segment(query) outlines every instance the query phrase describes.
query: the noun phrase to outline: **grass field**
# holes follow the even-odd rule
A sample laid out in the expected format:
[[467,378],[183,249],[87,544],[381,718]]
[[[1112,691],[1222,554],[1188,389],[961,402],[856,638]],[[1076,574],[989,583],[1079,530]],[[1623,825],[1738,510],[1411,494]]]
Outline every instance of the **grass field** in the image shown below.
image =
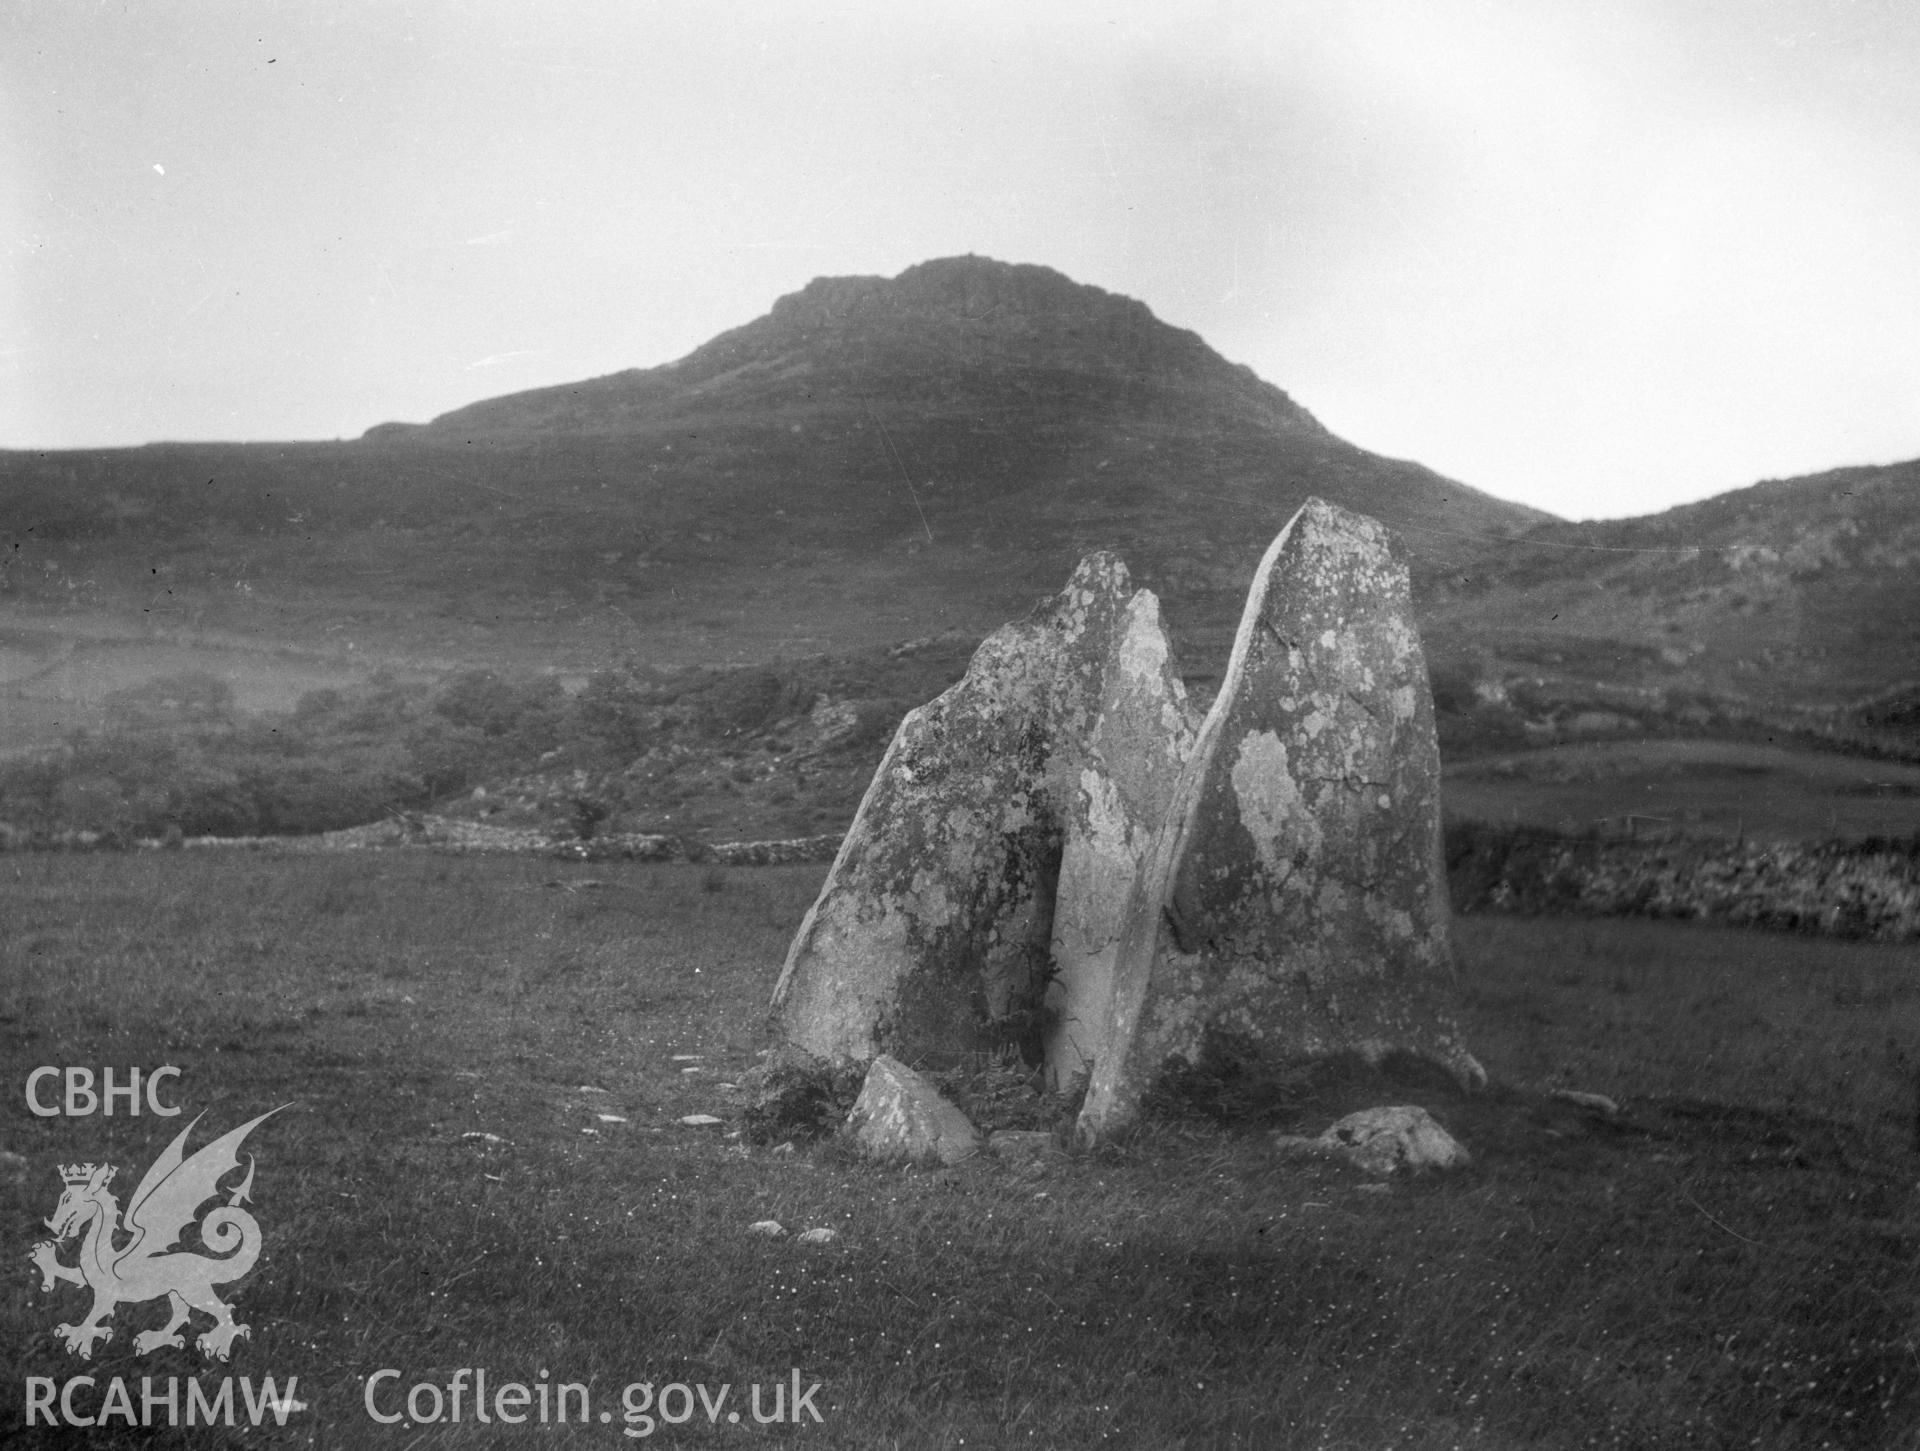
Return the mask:
[[[583,866],[394,853],[322,857],[235,853],[0,856],[0,1056],[9,1067],[0,1192],[4,1439],[23,1445],[619,1446],[628,1384],[732,1386],[715,1425],[691,1395],[685,1425],[651,1422],[650,1444],[838,1447],[1900,1447],[1920,1436],[1920,1161],[1915,1151],[1920,976],[1905,950],[1628,921],[1466,918],[1459,925],[1469,1038],[1495,1083],[1471,1101],[1424,1084],[1340,1083],[1255,1125],[1161,1122],[1118,1148],[1018,1172],[981,1160],[936,1173],[870,1167],[832,1144],[748,1148],[731,1133],[777,963],[824,869]],[[133,1356],[132,1332],[160,1323],[158,1305],[124,1306],[87,1374],[139,1376],[297,1376],[302,1411],[255,1431],[24,1431],[22,1377],[80,1374],[51,1332],[85,1305],[76,1287],[43,1293],[25,1261],[73,1159],[119,1163],[123,1191],[195,1112],[195,1145],[281,1103],[248,1142],[267,1253],[232,1295],[253,1331],[222,1370],[180,1350]],[[1279,1162],[1265,1129],[1319,1130],[1339,1110],[1386,1094],[1427,1104],[1476,1154],[1469,1171],[1381,1188],[1333,1165]],[[502,1381],[586,1385],[590,1423],[527,1426],[375,1424],[362,1403],[365,1377],[391,1367],[381,1410],[470,1366]],[[34,1118],[20,1090],[33,1065],[178,1065],[183,1118]],[[754,1425],[747,1392],[797,1374],[821,1423]],[[1617,1096],[1624,1112],[1608,1121],[1546,1097],[1558,1085]],[[750,1235],[767,1218],[796,1235]]]

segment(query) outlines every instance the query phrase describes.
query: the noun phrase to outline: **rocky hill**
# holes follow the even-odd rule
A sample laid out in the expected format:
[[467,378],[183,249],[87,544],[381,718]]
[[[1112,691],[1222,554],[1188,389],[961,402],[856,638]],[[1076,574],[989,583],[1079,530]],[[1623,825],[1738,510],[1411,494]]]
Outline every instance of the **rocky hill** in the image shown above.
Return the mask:
[[1893,725],[1920,680],[1920,461],[1889,466],[1848,468],[1797,479],[1769,481],[1645,518],[1580,525],[1552,522],[1487,550],[1471,566],[1437,581],[1429,596],[1429,627],[1444,639],[1520,673],[1573,673],[1628,689],[1704,693],[1810,710],[1857,711],[1867,720]]
[[1544,516],[1336,439],[1287,395],[1136,303],[1038,268],[967,257],[924,263],[894,278],[823,278],[674,364],[488,400],[419,426],[383,425],[349,444],[189,445],[0,457],[0,512],[14,534],[5,585],[12,599],[303,643],[354,640],[359,651],[502,665],[531,661],[585,668],[632,656],[658,664],[793,657],[956,631],[979,635],[1056,589],[1084,551],[1112,547],[1164,598],[1197,672],[1221,655],[1263,545],[1310,492],[1383,519],[1400,531],[1423,574],[1463,567],[1484,539],[1512,537]]
[[[1084,412],[1116,404],[1151,410],[1180,394],[1190,411],[1228,424],[1249,422],[1324,439],[1331,436],[1285,393],[1216,355],[1196,334],[1164,325],[1140,302],[1072,281],[1051,269],[968,256],[919,264],[894,277],[824,277],[777,301],[766,316],[723,334],[676,363],[484,401],[442,416],[420,431],[436,441],[521,442],[535,437],[620,435],[650,432],[666,420],[813,417],[885,402],[920,412],[965,413],[1018,426],[1039,414],[1050,393]],[[383,425],[372,434],[393,439],[415,432],[406,425]]]

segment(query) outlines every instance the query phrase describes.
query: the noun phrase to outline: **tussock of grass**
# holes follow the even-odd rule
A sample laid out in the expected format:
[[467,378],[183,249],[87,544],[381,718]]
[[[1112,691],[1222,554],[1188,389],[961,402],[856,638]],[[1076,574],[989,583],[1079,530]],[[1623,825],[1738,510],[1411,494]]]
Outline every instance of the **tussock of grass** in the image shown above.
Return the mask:
[[1061,1133],[1070,1125],[1085,1091],[1084,1081],[1072,1092],[1060,1095],[1047,1090],[1042,1070],[1023,1061],[1017,1050],[1009,1046],[931,1075],[931,1082],[985,1134],[998,1130],[1052,1130]]
[[1392,1054],[1376,1065],[1354,1053],[1292,1063],[1276,1062],[1252,1043],[1229,1033],[1209,1033],[1197,1063],[1174,1060],[1149,1092],[1145,1108],[1158,1118],[1201,1120],[1226,1127],[1259,1127],[1288,1130],[1308,1124],[1318,1128],[1358,1108],[1417,1099],[1455,1102],[1464,1095],[1447,1071],[1409,1054]]
[[[830,1142],[780,1153],[731,1139],[747,1097],[726,1089],[756,1064],[766,1000],[786,939],[820,882],[819,866],[732,873],[723,893],[702,890],[702,868],[382,856],[177,855],[0,858],[0,1049],[9,1063],[180,1063],[179,1099],[220,1130],[277,1102],[295,1103],[251,1140],[267,1255],[235,1293],[255,1337],[237,1347],[231,1373],[297,1375],[310,1411],[246,1444],[486,1445],[479,1427],[375,1430],[361,1408],[361,1377],[385,1365],[442,1384],[460,1366],[529,1381],[545,1367],[614,1412],[626,1383],[821,1381],[822,1427],[660,1427],[653,1444],[1401,1447],[1889,1447],[1920,1426],[1912,1089],[1882,1044],[1920,1029],[1911,956],[1895,949],[1634,922],[1463,920],[1468,1039],[1498,1082],[1470,1100],[1412,1080],[1388,1084],[1397,1098],[1425,1104],[1476,1153],[1471,1171],[1369,1188],[1342,1165],[1278,1161],[1260,1128],[1288,1119],[1318,1130],[1359,1081],[1335,1072],[1277,1097],[1264,1120],[1164,1117],[1113,1149],[1049,1161],[1037,1178],[981,1159],[935,1173],[874,1167]],[[28,1158],[24,1183],[0,1183],[0,1213],[23,1250],[57,1197],[60,1160],[149,1163],[176,1120],[34,1120],[15,1100],[3,1146]],[[42,1294],[24,1273],[0,1278],[8,1396],[25,1376],[79,1373],[49,1335],[78,1293]],[[192,1374],[199,1365],[176,1351],[136,1359],[129,1342],[158,1312],[127,1306],[91,1375]],[[948,1088],[982,1114],[1018,1075],[1004,1064]],[[765,1218],[840,1232],[820,1247],[745,1232]],[[1617,1120],[1548,1098],[1561,1085],[1620,1099]],[[551,1444],[615,1444],[617,1422],[592,1428]],[[695,1111],[727,1119],[719,1129],[681,1125]]]
[[742,1109],[740,1120],[744,1138],[749,1144],[764,1145],[821,1139],[839,1129],[856,1101],[864,1081],[864,1069],[857,1065],[817,1062],[776,1062],[755,1076],[752,1100]]

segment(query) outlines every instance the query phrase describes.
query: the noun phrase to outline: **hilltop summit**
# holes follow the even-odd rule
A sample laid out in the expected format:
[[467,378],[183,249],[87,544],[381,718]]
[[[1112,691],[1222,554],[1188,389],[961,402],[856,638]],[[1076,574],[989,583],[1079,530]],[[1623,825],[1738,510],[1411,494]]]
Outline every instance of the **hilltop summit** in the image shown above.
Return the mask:
[[[1135,301],[1044,268],[963,255],[919,263],[892,277],[821,277],[673,363],[479,401],[416,427],[382,426],[359,447],[463,472],[485,471],[507,491],[609,511],[593,530],[566,530],[630,561],[603,593],[649,598],[649,619],[697,595],[709,616],[792,641],[843,641],[850,630],[924,634],[929,628],[980,629],[1040,593],[1090,549],[1115,549],[1171,604],[1177,629],[1206,653],[1223,651],[1260,548],[1311,493],[1393,527],[1420,571],[1446,567],[1547,517],[1338,439],[1284,392]],[[557,548],[547,556],[559,576],[605,567]],[[745,606],[761,590],[779,604]]]
[[[1142,302],[1074,281],[1049,268],[968,255],[919,263],[891,279],[875,276],[825,277],[777,300],[766,315],[716,337],[677,362],[486,400],[443,415],[425,426],[432,434],[491,442],[545,434],[622,434],[674,416],[725,411],[910,403],[981,410],[1100,403],[1152,409],[1173,394],[1240,414],[1249,423],[1319,436],[1326,430],[1284,392],[1216,354],[1197,334],[1162,323]],[[391,438],[393,424],[374,432]]]

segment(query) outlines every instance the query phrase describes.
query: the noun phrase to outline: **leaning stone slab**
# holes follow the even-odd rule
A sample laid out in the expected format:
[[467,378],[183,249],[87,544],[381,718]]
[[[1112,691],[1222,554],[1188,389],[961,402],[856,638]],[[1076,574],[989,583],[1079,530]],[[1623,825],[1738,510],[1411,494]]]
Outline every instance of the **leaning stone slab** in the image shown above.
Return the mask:
[[849,1115],[846,1126],[869,1156],[884,1161],[951,1165],[973,1156],[980,1148],[980,1136],[963,1113],[921,1076],[888,1055],[879,1055],[871,1063],[860,1095]]
[[1220,691],[1180,779],[1159,840],[1129,899],[1115,961],[1112,1018],[1077,1129],[1095,1139],[1126,1124],[1172,1060],[1197,1063],[1208,1035],[1227,1035],[1242,1050],[1281,1063],[1354,1050],[1375,1063],[1397,1049],[1435,1060],[1469,1083],[1485,1078],[1453,1026],[1454,971],[1440,830],[1439,760],[1425,663],[1411,613],[1407,570],[1378,523],[1313,498],[1287,524],[1259,566]]
[[[1185,722],[1152,595],[1134,592],[1124,564],[1109,554],[1084,559],[1064,591],[1033,617],[999,630],[981,645],[962,682],[902,720],[820,892],[791,945],[772,1003],[777,1028],[786,1044],[829,1062],[865,1062],[883,1052],[924,1067],[949,1065],[1014,1044],[1032,1061],[1042,1052],[1064,846],[1073,838],[1076,862],[1111,856],[1105,815],[1092,835],[1074,805],[1089,793],[1121,821],[1121,840],[1137,847],[1126,820],[1147,762],[1168,755],[1165,745],[1139,756],[1137,741],[1169,729],[1154,691],[1171,692],[1173,716]],[[1083,863],[1067,879],[1069,956],[1082,951],[1083,897],[1112,886]],[[1100,743],[1122,758],[1109,766]]]
[[1174,666],[1154,595],[1144,590],[1132,596],[1116,622],[1090,716],[1055,752],[1065,828],[1051,943],[1054,976],[1046,1000],[1048,1030],[1044,1050],[1048,1082],[1062,1092],[1106,1054],[1112,1018],[1113,971],[1128,900],[1170,804],[1181,769],[1192,752],[1197,726]]

